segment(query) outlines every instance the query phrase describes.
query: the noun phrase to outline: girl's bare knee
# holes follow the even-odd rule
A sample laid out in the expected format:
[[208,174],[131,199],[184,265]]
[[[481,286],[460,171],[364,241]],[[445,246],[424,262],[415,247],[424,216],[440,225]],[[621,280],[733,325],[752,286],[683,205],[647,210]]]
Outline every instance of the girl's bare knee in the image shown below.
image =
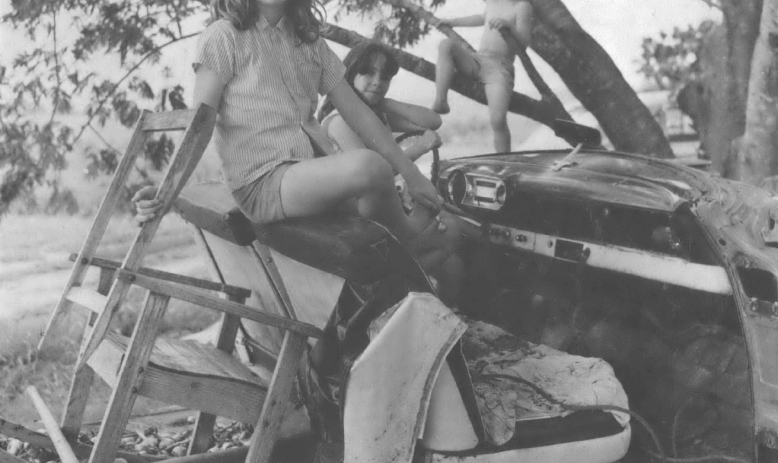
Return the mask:
[[490,124],[493,130],[503,129],[507,127],[507,116],[505,113],[491,112],[490,115]]
[[361,190],[374,189],[384,187],[388,184],[393,188],[393,172],[391,167],[387,161],[379,154],[371,150],[355,150],[353,154],[346,177],[350,181],[355,182],[355,186]]
[[454,46],[454,42],[450,39],[446,38],[439,43],[439,52],[445,54],[450,55],[453,47]]

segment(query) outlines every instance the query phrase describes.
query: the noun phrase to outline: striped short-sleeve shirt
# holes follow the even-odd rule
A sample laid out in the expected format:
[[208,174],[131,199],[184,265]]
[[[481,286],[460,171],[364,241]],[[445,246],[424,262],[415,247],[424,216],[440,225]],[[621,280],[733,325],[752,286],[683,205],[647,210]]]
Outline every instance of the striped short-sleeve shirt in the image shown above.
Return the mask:
[[343,64],[322,38],[310,43],[301,43],[295,38],[290,22],[284,17],[273,27],[261,15],[256,24],[247,30],[239,31],[227,20],[218,20],[209,25],[199,39],[193,65],[196,72],[201,65],[214,72],[225,85],[221,100],[214,138],[215,147],[222,162],[222,170],[226,181],[233,191],[251,183],[280,164],[289,161],[313,158],[312,138],[320,147],[331,143],[314,117],[319,95],[326,95],[339,84],[346,72]]

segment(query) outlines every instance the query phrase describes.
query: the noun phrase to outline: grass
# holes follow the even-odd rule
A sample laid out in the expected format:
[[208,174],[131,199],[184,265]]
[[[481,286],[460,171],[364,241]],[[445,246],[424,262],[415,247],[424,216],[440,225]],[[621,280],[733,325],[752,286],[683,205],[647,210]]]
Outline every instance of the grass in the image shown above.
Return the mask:
[[[84,321],[77,315],[68,316],[57,328],[55,336],[47,347],[38,352],[36,345],[50,310],[48,303],[35,313],[26,310],[16,311],[18,318],[0,319],[4,333],[0,342],[0,416],[11,421],[29,425],[39,417],[27,403],[23,393],[27,386],[34,385],[55,414],[59,416],[66,400]],[[3,300],[20,302],[34,308],[41,293],[52,293],[57,299],[72,265],[68,259],[69,253],[78,251],[92,223],[92,217],[70,216],[8,215],[0,223],[0,289],[17,293]],[[188,264],[186,274],[208,279],[205,268],[196,265],[199,261],[196,249],[183,220],[172,214],[163,220],[153,242],[145,263],[151,266],[175,266],[176,261],[195,261],[195,265]],[[178,337],[204,329],[218,320],[219,313],[172,299],[159,330],[162,336]],[[114,217],[96,254],[120,261],[138,229],[129,216]],[[146,293],[133,287],[110,328],[129,337]],[[98,380],[92,391],[99,412],[111,392]],[[95,278],[87,278],[90,287]],[[62,281],[51,283],[55,277]]]

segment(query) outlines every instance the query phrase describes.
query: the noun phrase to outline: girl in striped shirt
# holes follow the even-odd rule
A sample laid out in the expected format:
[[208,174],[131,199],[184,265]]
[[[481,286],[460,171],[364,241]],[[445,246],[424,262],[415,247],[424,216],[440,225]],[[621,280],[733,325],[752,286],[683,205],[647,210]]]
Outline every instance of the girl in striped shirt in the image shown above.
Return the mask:
[[[222,163],[222,172],[240,208],[254,222],[267,223],[287,218],[317,215],[347,203],[354,204],[357,213],[384,225],[416,255],[417,236],[445,232],[446,225],[435,219],[421,227],[409,220],[396,193],[394,178],[395,172],[404,177],[414,201],[437,213],[440,209],[441,200],[432,184],[403,152],[376,114],[367,107],[344,79],[344,66],[319,35],[323,17],[317,0],[212,0],[212,21],[199,39],[193,65],[195,72],[194,104],[204,103],[219,109],[213,141]],[[326,95],[349,126],[361,137],[367,147],[338,154],[314,117],[319,95]],[[139,190],[134,199],[138,210],[138,222],[148,221],[161,206],[153,197],[153,186]],[[314,149],[330,155],[314,158]]]

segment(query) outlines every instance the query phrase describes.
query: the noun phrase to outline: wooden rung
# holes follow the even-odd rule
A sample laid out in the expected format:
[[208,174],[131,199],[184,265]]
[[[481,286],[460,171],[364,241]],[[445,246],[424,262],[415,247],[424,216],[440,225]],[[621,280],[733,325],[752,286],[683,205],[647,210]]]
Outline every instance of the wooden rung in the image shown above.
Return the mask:
[[156,293],[167,295],[172,298],[192,303],[204,307],[228,313],[282,329],[314,338],[320,338],[324,335],[321,330],[313,325],[272,314],[262,312],[253,307],[195,292],[187,288],[119,268],[117,277],[122,280],[127,281]]
[[[145,267],[141,267],[137,272],[141,274],[164,280],[193,286],[208,290],[220,292],[230,296],[247,299],[251,296],[251,290],[244,288],[177,274],[149,268]],[[115,270],[121,268],[121,263],[107,259],[96,257],[92,257],[89,261],[89,265],[111,270]],[[71,261],[75,261],[78,257],[78,253],[73,253],[69,256]]]
[[178,131],[186,129],[194,116],[196,110],[179,110],[175,111],[148,114],[144,119],[141,127],[144,132],[169,131]]
[[107,297],[96,292],[96,291],[78,286],[73,286],[67,293],[65,297],[68,301],[90,310],[92,312],[98,314],[102,313],[107,303]]

